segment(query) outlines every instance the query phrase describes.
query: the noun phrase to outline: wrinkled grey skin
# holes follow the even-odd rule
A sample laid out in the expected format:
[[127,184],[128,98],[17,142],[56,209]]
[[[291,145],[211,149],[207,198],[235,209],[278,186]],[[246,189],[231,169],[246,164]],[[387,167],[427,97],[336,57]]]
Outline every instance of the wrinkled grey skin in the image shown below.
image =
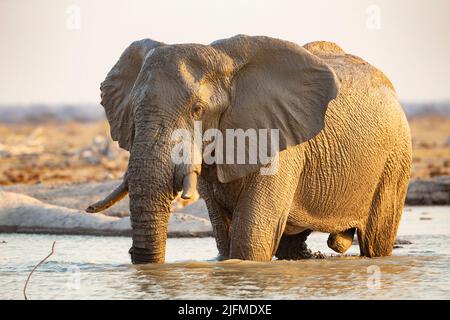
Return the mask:
[[[109,206],[129,191],[133,242],[130,252],[133,263],[164,262],[167,230],[171,202],[177,193],[183,189],[183,196],[188,198],[198,179],[198,188],[207,205],[220,257],[267,261],[275,255],[282,259],[305,258],[305,240],[311,230],[330,233],[328,244],[336,252],[345,252],[351,244],[355,231],[358,235],[361,255],[369,257],[391,255],[404,202],[411,163],[411,142],[408,124],[391,83],[382,73],[358,57],[347,54],[334,43],[314,42],[301,47],[290,42],[264,37],[238,36],[216,42],[208,46],[196,44],[167,45],[147,39],[135,42],[128,47],[102,84],[102,103],[111,126],[111,136],[125,149],[130,151],[130,160],[124,183],[106,199],[90,207],[89,212],[97,212]],[[234,165],[175,165],[170,158],[172,147],[171,135],[174,129],[183,128],[193,131],[193,120],[202,120],[203,129],[272,128],[280,129],[279,171],[274,175],[260,175],[258,166]]]

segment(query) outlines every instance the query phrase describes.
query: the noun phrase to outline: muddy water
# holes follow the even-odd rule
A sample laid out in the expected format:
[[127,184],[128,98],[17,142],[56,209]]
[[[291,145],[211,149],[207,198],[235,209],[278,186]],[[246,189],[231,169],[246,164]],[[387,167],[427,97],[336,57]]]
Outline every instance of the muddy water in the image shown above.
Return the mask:
[[[338,298],[370,299],[375,298],[400,299],[450,299],[450,207],[423,207],[404,214],[398,238],[413,243],[398,245],[392,257],[369,259],[357,257],[359,248],[355,245],[349,250],[350,257],[332,256],[324,260],[278,261],[267,263],[246,262],[233,260],[221,262],[214,260],[217,253],[213,238],[169,239],[167,246],[167,264],[136,267],[129,264],[128,250],[131,239],[123,237],[63,236],[48,235],[0,234],[0,299],[23,299],[22,288],[28,274],[37,262],[49,253],[52,242],[56,240],[56,253],[34,273],[27,289],[28,299],[156,299],[175,298],[198,299],[222,298],[226,299],[247,298],[273,298],[294,299],[317,298],[323,299]],[[307,241],[311,249],[329,254],[333,253],[326,246],[327,234],[313,233]]]

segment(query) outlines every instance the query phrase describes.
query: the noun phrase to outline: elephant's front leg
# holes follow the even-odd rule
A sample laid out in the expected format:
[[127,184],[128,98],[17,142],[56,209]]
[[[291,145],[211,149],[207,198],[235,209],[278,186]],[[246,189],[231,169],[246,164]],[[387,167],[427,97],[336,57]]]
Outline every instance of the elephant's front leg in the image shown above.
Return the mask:
[[254,175],[247,177],[236,207],[233,216],[231,230],[230,257],[240,259],[262,261],[270,261],[274,255],[277,249],[285,228],[287,220],[298,183],[300,171],[299,168],[293,168],[292,164],[283,166],[283,159],[280,159],[280,164],[278,173],[272,176]]
[[219,254],[219,259],[225,259],[229,258],[230,250],[230,230],[231,220],[225,208],[222,207],[215,198],[214,195],[213,186],[203,180],[199,187],[199,192],[201,196],[205,201],[208,210],[208,214],[210,219],[213,231],[213,234],[216,240],[216,244]]
[[216,240],[216,243],[219,254],[219,259],[228,259],[230,255],[230,229],[231,221],[224,209],[213,199],[205,199],[207,206],[209,215],[213,230],[213,233]]
[[218,257],[221,260],[228,259],[230,255],[230,229],[231,221],[226,214],[222,208],[218,207],[217,203],[214,204],[215,209],[210,209],[214,206],[208,206],[208,208],[210,219],[213,229],[213,233],[216,240],[216,243],[219,254]]

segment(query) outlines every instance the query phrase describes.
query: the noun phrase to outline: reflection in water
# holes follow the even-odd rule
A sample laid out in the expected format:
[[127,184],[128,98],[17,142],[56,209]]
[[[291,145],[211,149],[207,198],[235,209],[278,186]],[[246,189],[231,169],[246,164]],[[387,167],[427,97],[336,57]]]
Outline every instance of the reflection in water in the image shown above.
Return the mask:
[[[130,281],[140,284],[138,291],[143,292],[143,297],[154,298],[204,299],[209,298],[243,298],[254,299],[263,297],[268,298],[298,299],[305,298],[397,298],[405,286],[410,286],[415,283],[419,285],[421,281],[434,281],[438,279],[424,279],[422,274],[429,261],[437,259],[404,257],[372,259],[365,259],[357,257],[346,257],[323,260],[293,261],[274,261],[270,263],[247,262],[241,261],[175,263],[164,265],[157,265],[134,267],[136,271],[132,274]],[[380,288],[373,282],[380,278]],[[379,270],[381,275],[373,274]]]
[[308,245],[315,251],[319,250],[328,255],[328,259],[293,261],[275,261],[263,263],[236,260],[220,261],[214,260],[217,252],[213,238],[168,239],[167,248],[167,264],[159,265],[131,266],[127,252],[131,241],[128,237],[65,236],[18,234],[0,234],[0,298],[23,299],[22,290],[29,271],[49,252],[52,242],[56,240],[55,254],[34,272],[27,289],[27,296],[31,299],[198,299],[233,299],[246,298],[273,299],[277,298],[286,299],[330,298],[343,299],[354,298],[361,299],[382,298],[391,299],[414,298],[423,299],[450,298],[449,287],[450,254],[449,250],[450,234],[449,207],[423,209],[432,220],[420,221],[420,213],[407,215],[402,220],[399,239],[408,240],[413,244],[401,244],[394,252],[394,256],[372,259],[358,257],[359,250],[356,245],[350,247],[349,256],[330,256],[331,252],[326,246],[327,234],[314,233],[308,240]]

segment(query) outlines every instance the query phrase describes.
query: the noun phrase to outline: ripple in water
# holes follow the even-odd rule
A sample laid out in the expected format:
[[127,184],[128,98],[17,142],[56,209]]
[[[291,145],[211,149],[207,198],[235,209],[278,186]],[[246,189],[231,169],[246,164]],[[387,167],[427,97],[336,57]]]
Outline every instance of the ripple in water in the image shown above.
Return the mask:
[[[22,289],[27,276],[34,266],[49,253],[52,242],[56,240],[55,254],[35,271],[28,286],[27,293],[29,299],[218,299],[262,298],[267,299],[347,299],[351,298],[362,299],[382,298],[387,299],[449,299],[450,238],[449,207],[427,208],[429,221],[421,221],[414,215],[405,214],[398,239],[409,240],[413,244],[400,244],[391,257],[370,259],[358,257],[359,249],[355,244],[349,251],[350,256],[332,256],[326,259],[294,261],[275,261],[264,263],[235,260],[217,261],[215,243],[212,238],[169,239],[167,246],[167,263],[162,265],[132,266],[127,253],[132,240],[125,237],[107,237],[17,234],[0,234],[0,299],[22,299]],[[327,234],[314,233],[308,240],[308,245],[315,251],[320,250],[330,256],[331,252],[326,246]]]

